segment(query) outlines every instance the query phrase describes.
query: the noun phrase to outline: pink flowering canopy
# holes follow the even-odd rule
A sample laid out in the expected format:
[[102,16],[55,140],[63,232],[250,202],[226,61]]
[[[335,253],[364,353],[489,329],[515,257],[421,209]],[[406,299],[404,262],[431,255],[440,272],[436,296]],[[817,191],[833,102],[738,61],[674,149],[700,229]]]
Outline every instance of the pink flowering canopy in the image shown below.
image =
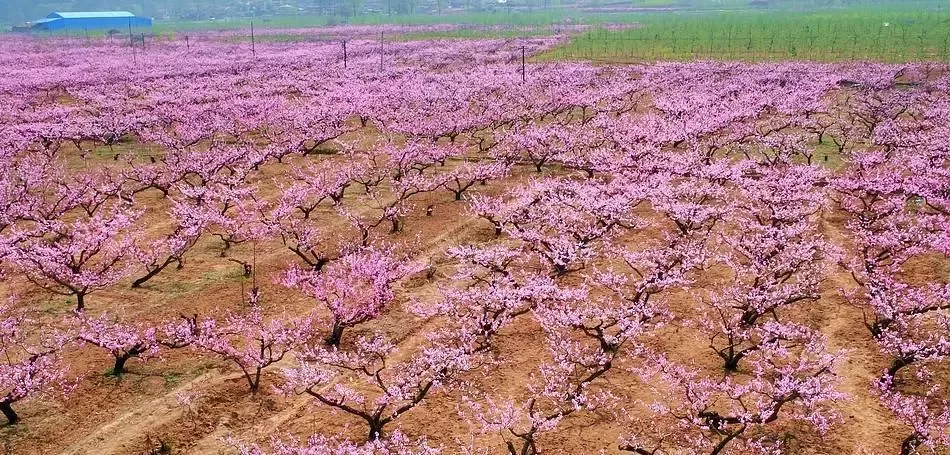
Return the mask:
[[[142,40],[0,37],[0,253],[1,411],[12,425],[22,417],[38,425],[10,435],[13,451],[67,452],[81,437],[92,451],[109,452],[99,437],[126,404],[76,418],[71,402],[53,412],[51,403],[79,386],[76,400],[93,400],[114,389],[131,408],[152,410],[136,382],[167,374],[186,378],[173,392],[188,411],[122,426],[131,451],[160,427],[182,427],[183,445],[225,444],[245,455],[501,453],[774,454],[839,451],[860,430],[868,453],[941,453],[950,447],[950,285],[946,271],[950,249],[950,77],[944,65],[697,62],[611,65],[532,59],[564,36],[506,39],[402,40],[397,33],[458,31],[458,26],[342,26],[315,30],[263,30],[252,54],[241,33],[226,31]],[[72,428],[55,439],[40,433],[68,421]]]

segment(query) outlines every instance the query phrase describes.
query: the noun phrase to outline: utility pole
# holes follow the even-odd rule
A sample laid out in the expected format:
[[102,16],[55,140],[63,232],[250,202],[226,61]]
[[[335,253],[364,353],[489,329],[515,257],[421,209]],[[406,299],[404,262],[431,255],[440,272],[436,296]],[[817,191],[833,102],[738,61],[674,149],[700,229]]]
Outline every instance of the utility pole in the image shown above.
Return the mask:
[[380,32],[380,40],[379,61],[379,72],[381,73],[383,70],[383,51],[384,49],[383,44],[383,40],[384,32]]
[[130,46],[132,50],[133,58],[133,63],[137,65],[137,59],[136,52],[134,44],[134,38],[132,33],[131,18],[130,18],[128,22],[128,27],[130,43]]
[[342,42],[343,53],[343,57],[344,69],[348,68],[347,67],[347,52],[346,41],[345,38]]
[[252,20],[250,23],[251,36],[252,48],[252,56],[256,58],[256,47],[254,29],[254,25]]
[[522,52],[522,57],[521,61],[522,65],[522,81],[526,83],[526,69],[525,54],[526,56],[525,50],[525,46],[522,46],[521,50]]

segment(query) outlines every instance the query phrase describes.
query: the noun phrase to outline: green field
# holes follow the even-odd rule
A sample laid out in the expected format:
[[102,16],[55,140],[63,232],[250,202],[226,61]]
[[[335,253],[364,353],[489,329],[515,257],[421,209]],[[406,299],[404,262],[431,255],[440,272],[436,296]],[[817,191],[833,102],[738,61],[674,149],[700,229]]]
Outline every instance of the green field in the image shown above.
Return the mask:
[[465,28],[449,31],[425,32],[415,32],[405,33],[395,36],[393,40],[402,41],[427,40],[430,39],[508,39],[539,36],[546,36],[551,35],[551,28],[547,27],[519,27],[508,29],[491,29]]
[[670,14],[643,16],[636,27],[624,30],[593,29],[576,37],[566,45],[540,56],[538,60],[584,59],[604,61],[655,61],[724,60],[763,61],[790,60],[828,61],[873,61],[897,63],[919,61],[950,61],[950,12],[941,9],[901,11],[851,9],[819,12],[762,12],[750,11],[707,14]]
[[[721,9],[684,11],[582,12],[563,9],[503,10],[436,15],[364,15],[341,18],[322,16],[291,16],[254,19],[257,28],[301,28],[341,24],[360,25],[392,24],[397,25],[450,24],[469,25],[458,30],[412,32],[389,38],[399,40],[446,38],[517,38],[550,34],[564,23],[592,25],[592,29],[576,36],[567,44],[536,57],[538,61],[580,59],[617,62],[713,60],[769,61],[794,60],[825,61],[874,61],[895,63],[919,61],[950,61],[950,5],[928,0],[910,0],[881,7],[855,6],[818,10],[752,9],[745,0],[720,0]],[[164,34],[194,30],[249,29],[249,18],[200,22],[166,22],[155,25],[155,33]],[[669,4],[671,0],[637,0],[631,6],[660,6]],[[269,37],[262,40],[292,41],[298,38],[291,34]]]
[[[559,10],[540,10],[528,12],[510,12],[498,9],[498,11],[477,13],[471,12],[439,15],[427,14],[389,15],[364,15],[345,18],[329,16],[298,15],[294,16],[278,16],[253,19],[256,27],[265,28],[295,28],[318,27],[333,25],[422,25],[445,24],[476,25],[492,26],[496,25],[531,26],[549,25],[573,16],[576,20],[578,15]],[[210,21],[164,21],[155,23],[154,30],[160,33],[179,31],[206,30],[227,30],[248,28],[252,19],[240,18]],[[611,19],[619,21],[629,20],[625,15],[597,14],[586,14],[581,17],[583,23],[610,23]]]

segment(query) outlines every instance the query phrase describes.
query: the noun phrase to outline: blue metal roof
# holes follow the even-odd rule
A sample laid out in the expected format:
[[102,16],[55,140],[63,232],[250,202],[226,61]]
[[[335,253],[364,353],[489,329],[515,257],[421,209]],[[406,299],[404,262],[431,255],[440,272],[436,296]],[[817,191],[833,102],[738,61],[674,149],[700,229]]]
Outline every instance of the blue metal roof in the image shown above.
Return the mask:
[[96,30],[123,29],[127,27],[152,27],[152,18],[136,16],[130,12],[120,11],[108,11],[106,12],[55,12],[50,14],[44,19],[37,21],[32,24],[33,29],[50,31],[57,30]]
[[135,15],[130,12],[124,11],[105,11],[101,12],[54,12],[48,15],[47,18],[60,18],[69,19],[92,18],[120,18],[135,17]]

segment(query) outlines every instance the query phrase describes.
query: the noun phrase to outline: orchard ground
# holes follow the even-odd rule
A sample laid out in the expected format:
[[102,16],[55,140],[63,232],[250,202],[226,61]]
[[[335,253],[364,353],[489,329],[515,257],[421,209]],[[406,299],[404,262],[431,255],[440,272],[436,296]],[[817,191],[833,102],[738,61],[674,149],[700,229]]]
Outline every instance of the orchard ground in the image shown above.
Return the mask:
[[[237,186],[253,188],[254,200],[271,209],[296,181],[293,173],[317,163],[387,162],[372,198],[354,182],[338,206],[320,203],[311,221],[321,233],[319,248],[330,256],[358,236],[350,219],[387,221],[369,229],[370,241],[398,251],[419,267],[396,284],[396,296],[375,319],[347,329],[341,348],[351,350],[359,335],[386,334],[405,353],[420,349],[435,330],[452,326],[452,318],[411,311],[420,302],[439,301],[463,262],[447,252],[461,245],[514,246],[529,242],[507,230],[502,234],[471,205],[484,197],[515,198],[518,190],[556,178],[585,181],[585,174],[627,176],[591,145],[582,159],[571,155],[585,144],[569,142],[614,123],[630,129],[612,132],[611,157],[645,154],[648,167],[708,148],[717,162],[774,161],[829,173],[813,183],[825,206],[802,222],[845,253],[822,274],[814,301],[781,308],[782,315],[827,337],[827,348],[841,357],[834,371],[836,390],[848,397],[832,401],[841,418],[823,437],[802,420],[780,419],[762,433],[791,453],[897,453],[911,430],[883,406],[872,385],[892,361],[863,323],[870,308],[849,294],[862,292],[847,261],[858,256],[852,216],[837,193],[861,152],[879,148],[908,153],[918,148],[937,148],[948,82],[943,64],[701,63],[617,66],[546,60],[597,35],[595,30],[572,41],[570,37],[388,42],[381,51],[374,40],[353,38],[344,69],[338,43],[258,42],[252,57],[245,42],[225,33],[156,42],[135,51],[116,43],[84,40],[3,43],[2,64],[16,71],[0,80],[0,92],[7,107],[0,115],[10,143],[3,152],[51,154],[71,186],[84,176],[94,176],[96,189],[114,180],[134,190],[135,245],[146,250],[178,227],[174,203],[191,199],[172,184],[172,198],[145,184],[144,170],[171,171],[176,157],[227,152],[239,157],[216,170],[214,180],[248,173]],[[315,433],[362,443],[367,433],[361,420],[322,405],[308,395],[284,395],[275,389],[287,380],[280,370],[299,364],[292,354],[263,370],[262,388],[253,394],[234,363],[190,348],[170,349],[144,363],[133,358],[120,378],[109,375],[112,357],[97,346],[70,344],[64,359],[77,386],[65,398],[31,399],[15,405],[23,421],[2,431],[8,453],[130,454],[147,453],[234,453],[233,440],[264,443],[277,434],[301,440]],[[86,296],[87,311],[151,325],[183,316],[215,317],[248,310],[248,292],[259,287],[262,306],[271,317],[316,314],[319,346],[331,313],[314,299],[277,282],[289,267],[304,265],[288,247],[288,231],[247,234],[240,226],[261,224],[230,205],[221,214],[235,223],[211,221],[185,256],[183,268],[168,267],[138,289],[130,286],[146,269],[133,263],[120,280]],[[552,356],[545,327],[527,313],[502,326],[491,348],[494,362],[460,375],[469,387],[442,386],[388,427],[454,453],[460,444],[504,454],[502,432],[483,432],[462,403],[480,393],[523,400]],[[631,432],[631,416],[653,421],[648,404],[662,396],[663,386],[634,373],[650,365],[628,352],[618,366],[589,384],[594,391],[610,392],[619,404],[578,409],[537,440],[543,453],[616,453]],[[672,315],[671,321],[638,339],[644,347],[713,377],[751,377],[749,368],[726,374],[701,325],[708,308],[701,292],[726,288],[738,266],[714,258],[665,291],[661,299]],[[610,250],[639,251],[670,238],[669,213],[653,206],[668,195],[651,195],[649,202],[624,208],[639,223],[607,240],[595,239],[583,270],[554,274],[560,287],[587,285],[589,271],[623,266]],[[418,161],[419,175],[441,183],[405,199],[396,218],[401,228],[390,234],[385,207],[405,182],[391,177],[395,157],[414,140],[438,149],[461,148],[441,163]],[[33,310],[44,328],[59,327],[75,306],[75,298],[54,295],[26,279],[26,264],[13,261],[0,283],[0,293],[18,296],[17,306]],[[947,285],[950,264],[938,241],[907,259],[899,276],[912,286]],[[510,170],[471,187],[458,201],[439,178],[469,163],[511,163]],[[936,360],[932,383],[947,388],[948,366]],[[946,161],[937,161],[933,185],[946,187]],[[545,260],[523,248],[531,269],[545,269]],[[542,138],[537,149],[518,140],[528,132]],[[353,374],[341,374],[331,383],[357,386]],[[681,51],[654,50],[657,59],[682,57]],[[742,227],[725,222],[713,239]],[[240,240],[223,252],[221,234]],[[14,251],[27,239],[4,239]],[[520,74],[523,47],[530,60]],[[632,180],[630,192],[649,190]],[[946,211],[940,228],[946,242]],[[263,157],[252,163],[240,153]],[[567,133],[546,129],[565,124]],[[768,53],[766,60],[790,56]]]

